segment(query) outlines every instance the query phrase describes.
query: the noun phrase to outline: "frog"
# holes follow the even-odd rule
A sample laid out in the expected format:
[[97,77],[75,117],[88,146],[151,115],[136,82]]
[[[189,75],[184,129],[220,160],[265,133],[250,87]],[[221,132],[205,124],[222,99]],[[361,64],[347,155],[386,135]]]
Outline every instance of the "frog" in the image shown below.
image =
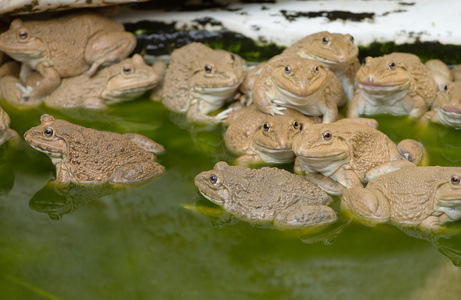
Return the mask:
[[354,44],[354,40],[353,36],[349,34],[333,33],[326,31],[322,31],[307,36],[291,45],[282,52],[282,55],[296,55],[300,57],[312,59],[322,64],[330,69],[337,77],[340,81],[344,92],[349,100],[353,99],[354,93],[355,74],[360,67],[360,63],[358,57],[359,52],[358,47]]
[[452,70],[451,68],[450,70],[453,77],[453,81],[461,81],[461,64],[456,64],[458,65],[453,66]]
[[356,75],[356,83],[357,87],[354,97],[349,104],[347,114],[350,119],[362,115],[371,115],[387,113],[396,116],[408,116],[412,119],[419,119],[429,108],[435,98],[437,91],[437,85],[426,67],[416,55],[407,53],[394,52],[380,57],[366,57]]
[[237,217],[253,223],[268,223],[279,229],[297,229],[330,224],[338,220],[336,212],[329,206],[333,201],[332,197],[300,176],[282,169],[267,167],[259,169],[252,169],[240,166],[229,166],[224,160],[215,164],[213,170],[203,171],[195,177],[194,182],[200,193],[207,199]]
[[11,121],[9,115],[0,106],[0,145],[1,145],[11,140],[16,140],[20,137],[19,136],[16,131],[10,128]]
[[154,153],[158,154],[164,151],[163,146],[142,135],[134,133],[121,134],[88,128],[59,119],[55,119],[52,115],[45,114],[41,116],[41,124],[28,130],[24,135],[25,140],[35,149],[48,155],[51,159],[56,168],[56,184],[66,185],[70,183],[85,184],[108,182],[112,184],[125,184],[141,182],[165,173],[165,168],[155,161]]
[[436,83],[439,91],[443,89],[448,83],[453,82],[453,75],[450,69],[446,63],[439,59],[431,59],[425,62],[425,67],[429,70],[430,74]]
[[308,116],[323,116],[322,123],[329,123],[338,119],[338,107],[345,104],[347,100],[340,83],[332,71],[321,64],[313,60],[296,56],[277,56],[268,61],[255,80],[252,90],[253,101],[262,112],[273,115],[282,114],[286,108],[293,108]]
[[431,110],[424,114],[420,121],[421,124],[425,124],[429,121],[446,125],[457,129],[461,129],[461,82],[459,81],[447,84],[437,95],[436,99],[432,105]]
[[389,222],[398,226],[407,227],[415,227],[422,230],[440,231],[445,223],[461,219],[461,187],[460,183],[461,177],[461,167],[415,166],[398,170],[370,181],[365,188],[361,187],[352,187],[344,192],[341,203],[341,211],[351,214],[364,224],[372,226],[382,223]]
[[292,148],[292,139],[299,133],[302,126],[321,122],[321,119],[317,117],[308,117],[293,109],[288,108],[283,115],[271,115],[265,114],[258,110],[254,104],[250,106],[237,111],[240,115],[231,122],[224,135],[224,141],[228,150],[235,154],[240,156],[234,161],[234,165],[247,166],[251,164],[272,163],[287,163],[292,162],[295,158]]
[[296,155],[294,171],[299,174],[306,173],[320,173],[326,176],[348,188],[355,186],[360,186],[372,179],[401,168],[415,166],[415,164],[406,159],[400,152],[397,146],[388,136],[376,129],[348,118],[327,124],[314,124],[303,130],[293,139],[293,151]]
[[23,63],[22,73],[29,73],[31,69],[39,73],[41,77],[40,83],[34,88],[21,86],[21,97],[26,101],[31,98],[41,98],[49,94],[59,86],[62,78],[71,77],[85,73],[91,77],[97,72],[99,68],[119,61],[125,58],[133,51],[136,44],[136,37],[131,33],[125,31],[123,25],[102,15],[91,13],[72,13],[56,18],[26,21],[17,18],[12,21],[8,30],[0,35],[0,50],[15,60]]
[[174,50],[171,55],[170,63],[167,68],[163,82],[162,103],[170,110],[179,113],[185,113],[188,120],[195,123],[216,124],[222,122],[226,117],[229,111],[225,111],[215,116],[208,115],[209,113],[217,110],[224,106],[227,101],[232,101],[245,75],[246,69],[246,62],[239,56],[225,50],[218,50],[212,49],[201,43],[194,42]]

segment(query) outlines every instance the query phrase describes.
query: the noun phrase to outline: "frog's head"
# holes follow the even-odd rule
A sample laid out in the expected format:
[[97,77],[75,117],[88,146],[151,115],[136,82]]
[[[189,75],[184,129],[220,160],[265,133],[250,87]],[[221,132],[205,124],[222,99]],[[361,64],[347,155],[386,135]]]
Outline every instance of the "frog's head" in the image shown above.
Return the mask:
[[140,96],[146,91],[154,88],[160,80],[160,76],[155,72],[153,68],[147,65],[141,55],[135,54],[132,58],[128,58],[117,64],[109,67],[114,68],[119,70],[119,73],[111,77],[107,83],[101,95],[105,99],[107,103],[113,103],[125,100],[132,100]]
[[4,52],[16,60],[22,62],[30,62],[32,66],[35,66],[39,61],[45,57],[46,53],[46,44],[38,37],[33,36],[30,29],[24,25],[21,19],[16,19],[11,22],[10,29],[0,35],[0,51]]
[[441,121],[447,124],[456,128],[461,128],[461,82],[454,82],[444,86],[444,88],[437,95],[435,104],[439,107],[438,112]]
[[213,170],[201,172],[195,177],[194,182],[196,186],[199,190],[202,195],[209,200],[214,203],[220,206],[224,206],[228,202],[231,200],[232,194],[230,190],[225,183],[225,174],[223,171],[228,167],[229,167],[227,163],[223,162],[218,162],[215,166]]
[[461,219],[461,168],[446,167],[448,168],[444,168],[441,174],[443,182],[438,186],[435,195],[434,194],[435,199],[434,203],[435,207],[435,211],[443,212],[452,220],[456,220]]

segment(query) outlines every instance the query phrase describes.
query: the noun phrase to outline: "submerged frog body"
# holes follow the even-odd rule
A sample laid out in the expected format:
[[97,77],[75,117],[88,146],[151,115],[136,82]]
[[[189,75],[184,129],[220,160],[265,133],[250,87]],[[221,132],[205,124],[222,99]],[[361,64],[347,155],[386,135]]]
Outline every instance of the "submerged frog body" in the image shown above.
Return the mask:
[[386,113],[398,116],[403,115],[408,115],[412,118],[419,118],[427,111],[434,99],[437,91],[437,86],[426,67],[416,55],[405,53],[392,53],[384,56],[373,58],[368,56],[364,61],[356,76],[357,89],[355,95],[348,108],[348,117],[356,117],[363,114],[370,115]]
[[240,84],[243,80],[246,69],[245,61],[237,55],[224,50],[214,50],[200,43],[192,43],[173,51],[170,63],[166,71],[163,86],[162,102],[170,110],[181,113],[187,113],[187,118],[192,121],[206,123],[217,123],[227,116],[226,113],[216,116],[208,116],[207,114],[221,108],[227,100],[232,100]]
[[17,61],[22,62],[25,66],[37,71],[42,78],[38,86],[31,88],[22,88],[22,97],[26,100],[30,98],[40,98],[49,94],[59,86],[61,78],[75,76],[85,72],[90,76],[94,75],[99,67],[117,62],[128,56],[136,45],[136,39],[134,35],[124,31],[123,25],[101,15],[88,13],[86,14],[71,14],[54,19],[34,21],[23,21],[19,19],[13,20],[9,30],[0,35],[0,50],[6,53]]
[[132,133],[122,134],[95,130],[70,123],[63,120],[55,120],[51,115],[43,115],[41,119],[41,125],[32,128],[23,135],[26,140],[33,148],[49,155],[57,171],[57,183],[67,183],[71,181],[77,183],[92,183],[99,182],[128,183],[142,181],[161,174],[165,171],[164,167],[154,161],[156,156],[151,152],[158,153],[163,152],[163,147],[150,139],[141,135]]
[[339,81],[333,73],[327,68],[321,64],[313,60],[294,56],[278,56],[270,60],[264,67],[255,80],[252,90],[253,101],[261,111],[272,115],[279,114],[283,114],[283,110],[287,108],[293,108],[308,116],[323,116],[323,122],[327,123],[335,121],[338,117],[338,106],[344,105],[347,100],[342,89]]
[[300,228],[331,223],[338,219],[334,210],[328,206],[333,199],[320,189],[306,180],[302,177],[281,169],[273,168],[251,169],[239,166],[230,166],[224,162],[218,162],[213,170],[200,173],[195,178],[195,184],[203,196],[215,204],[219,205],[232,214],[243,219],[254,222],[272,222],[276,228]]
[[281,55],[296,55],[300,57],[311,59],[321,63],[332,71],[340,81],[347,98],[351,100],[354,94],[354,85],[356,72],[361,67],[358,58],[358,49],[352,36],[348,34],[333,33],[322,31],[308,36],[298,41],[283,51]]
[[287,163],[294,160],[295,156],[292,150],[292,140],[300,131],[301,127],[320,122],[320,119],[311,118],[305,116],[293,109],[287,109],[284,115],[277,115],[273,116],[262,113],[253,105],[236,112],[240,115],[232,121],[229,126],[224,135],[224,141],[227,148],[235,154],[241,155],[235,162],[235,164],[245,166],[252,163]]
[[461,82],[454,82],[444,86],[443,90],[439,92],[432,106],[432,109],[423,116],[421,120],[423,122],[429,120],[436,123],[440,123],[457,129],[461,128]]
[[369,126],[355,122],[353,119],[344,119],[328,124],[313,124],[307,130],[303,130],[293,140],[293,150],[296,156],[295,173],[320,173],[338,182],[348,188],[355,186],[362,186],[363,183],[381,175],[402,168],[416,165],[405,159],[399,151],[398,147],[383,133]]
[[446,221],[453,221],[461,219],[461,167],[442,167],[432,166],[430,167],[414,167],[401,169],[384,175],[369,182],[366,188],[354,187],[344,192],[341,205],[342,210],[350,211],[362,221],[371,225],[390,221],[397,225],[418,227],[422,229],[438,230]]

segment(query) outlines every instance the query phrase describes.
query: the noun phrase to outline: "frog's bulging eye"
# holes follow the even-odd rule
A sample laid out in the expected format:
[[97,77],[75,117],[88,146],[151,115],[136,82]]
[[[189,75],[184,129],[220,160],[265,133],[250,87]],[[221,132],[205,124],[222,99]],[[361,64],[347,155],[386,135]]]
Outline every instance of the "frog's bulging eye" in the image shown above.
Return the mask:
[[366,57],[365,59],[363,59],[362,64],[364,67],[367,63]]
[[18,33],[18,38],[22,40],[24,40],[28,38],[28,32],[25,30],[20,30]]
[[295,120],[292,124],[293,128],[298,129],[299,125],[298,121]]
[[206,73],[211,73],[212,71],[212,67],[209,65],[205,65],[204,70]]
[[320,69],[319,66],[315,66],[313,69],[314,74],[318,74]]
[[331,39],[327,36],[326,36],[322,38],[322,43],[324,44],[328,44],[330,40]]
[[395,69],[396,65],[394,62],[390,62],[388,65],[390,69]]
[[263,127],[264,131],[268,131],[270,129],[270,125],[267,121],[266,123],[264,123]]
[[351,34],[350,38],[351,42],[354,42],[354,38]]
[[128,75],[130,75],[132,72],[132,67],[128,65],[124,66],[123,66],[122,70],[123,74]]
[[235,62],[235,58],[234,54],[231,54],[230,56],[233,62],[234,60]]
[[292,69],[290,65],[286,65],[288,66],[285,66],[284,70],[286,74],[291,74],[292,70]]
[[455,175],[451,177],[451,183],[454,185],[458,185],[460,182],[460,177]]
[[447,93],[448,89],[448,85],[445,85],[444,87],[444,91],[446,91]]
[[43,132],[46,138],[47,136],[48,138],[53,136],[54,134],[54,130],[51,128],[46,128]]
[[328,131],[326,131],[322,133],[322,138],[327,141],[331,139],[332,138],[332,134]]
[[218,176],[214,174],[210,176],[209,180],[212,184],[216,184],[218,181]]

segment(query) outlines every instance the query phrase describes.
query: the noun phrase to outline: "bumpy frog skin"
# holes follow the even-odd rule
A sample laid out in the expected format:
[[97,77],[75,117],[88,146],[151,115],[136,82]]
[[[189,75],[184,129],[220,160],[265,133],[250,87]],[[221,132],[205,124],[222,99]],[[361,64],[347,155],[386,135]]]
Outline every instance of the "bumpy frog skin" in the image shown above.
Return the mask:
[[347,100],[342,89],[339,81],[333,73],[326,67],[313,60],[293,56],[289,57],[285,56],[279,56],[270,60],[262,70],[256,79],[252,91],[253,101],[261,111],[271,115],[282,114],[287,107],[295,109],[308,116],[323,116],[323,123],[329,123],[335,121],[338,117],[338,106],[344,105]]
[[348,188],[355,186],[361,186],[365,182],[384,174],[405,167],[413,166],[415,165],[404,158],[400,153],[398,148],[386,135],[371,127],[356,122],[350,119],[344,119],[328,124],[313,124],[293,139],[293,150],[296,156],[295,173],[320,173],[338,182]]
[[332,223],[338,219],[334,210],[328,206],[333,199],[320,189],[306,180],[302,177],[281,169],[273,168],[251,169],[239,166],[230,166],[224,162],[218,162],[211,171],[205,171],[195,176],[195,184],[203,196],[212,202],[223,207],[227,211],[240,218],[254,222],[273,222],[274,228],[299,228]]
[[273,116],[262,113],[253,105],[238,111],[236,111],[241,114],[234,120],[230,124],[224,135],[224,141],[227,148],[233,153],[241,156],[233,164],[244,166],[257,163],[287,163],[294,160],[295,156],[292,150],[292,140],[300,131],[300,127],[321,122],[319,118],[305,116],[293,109],[287,109],[284,115],[277,115]]
[[442,167],[432,166],[430,167],[412,167],[399,170],[384,175],[369,182],[366,188],[354,187],[344,192],[341,205],[342,210],[351,212],[362,222],[372,225],[389,221],[400,226],[417,226],[421,229],[438,230],[444,222],[457,220],[461,218],[461,167]]
[[13,139],[18,138],[18,136],[17,132],[9,128],[10,126],[10,119],[7,113],[0,107],[0,145],[1,145],[6,142]]
[[237,55],[224,50],[214,50],[200,43],[192,43],[173,51],[170,63],[166,71],[163,88],[162,102],[170,110],[181,113],[187,113],[187,118],[193,122],[208,123],[218,123],[227,116],[227,113],[216,116],[209,116],[206,114],[221,108],[227,100],[232,100],[245,75],[246,67],[245,61]]
[[405,53],[393,53],[385,56],[375,58],[367,57],[356,75],[357,90],[353,99],[350,103],[348,109],[348,117],[353,118],[363,114],[370,115],[386,113],[398,116],[403,115],[408,115],[412,118],[419,118],[426,112],[433,101],[437,91],[437,86],[426,67],[416,55]]
[[358,58],[358,49],[352,36],[348,34],[332,33],[324,31],[307,36],[295,43],[283,51],[281,55],[296,55],[300,57],[311,59],[321,63],[333,71],[341,83],[344,91],[349,100],[353,99],[354,91],[355,75],[360,66]]
[[57,171],[56,179],[58,183],[67,183],[71,181],[77,183],[93,183],[98,182],[129,183],[147,180],[152,177],[161,174],[165,171],[164,167],[154,161],[156,156],[150,152],[158,153],[163,152],[163,147],[145,136],[130,133],[122,134],[95,130],[70,123],[63,120],[55,120],[51,115],[42,115],[41,120],[41,125],[32,128],[23,135],[26,140],[33,148],[49,155]]
[[452,82],[453,82],[453,76],[450,69],[449,68],[444,62],[438,59],[430,59],[432,60],[428,60],[425,64],[426,68],[428,69],[430,74],[436,83],[439,91],[444,89],[445,85],[446,85]]
[[432,106],[432,110],[428,112],[420,119],[423,124],[429,120],[436,123],[439,123],[459,129],[461,128],[461,82],[455,82],[449,84],[445,86],[443,90],[439,92]]
[[35,21],[23,21],[19,19],[13,20],[9,30],[0,35],[0,51],[4,52],[27,67],[37,70],[42,77],[39,85],[32,89],[28,88],[22,88],[22,97],[26,100],[30,98],[40,98],[49,94],[59,86],[61,78],[75,76],[85,72],[89,76],[95,75],[99,67],[117,62],[128,56],[136,46],[136,39],[134,35],[124,31],[123,25],[101,15],[88,13],[89,14],[72,14],[54,19]]

